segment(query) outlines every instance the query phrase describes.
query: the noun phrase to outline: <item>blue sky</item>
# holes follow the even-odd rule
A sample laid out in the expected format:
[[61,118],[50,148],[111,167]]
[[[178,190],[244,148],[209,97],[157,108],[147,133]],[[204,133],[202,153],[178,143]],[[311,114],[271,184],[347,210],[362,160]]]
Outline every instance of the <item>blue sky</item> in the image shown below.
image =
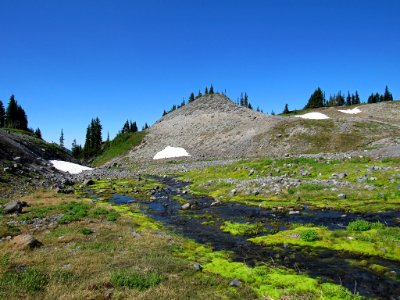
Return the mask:
[[0,0],[0,98],[6,105],[11,94],[15,94],[17,100],[27,112],[30,127],[40,127],[45,140],[58,142],[62,127],[66,138],[65,143],[69,148],[74,137],[83,144],[87,125],[93,117],[99,117],[103,126],[103,137],[110,133],[111,138],[120,130],[126,119],[135,120],[141,128],[145,121],[152,125],[161,115],[163,110],[180,103],[182,99],[212,83],[217,90],[226,92],[231,99],[236,100],[242,91],[248,93],[250,102],[267,112],[281,112],[286,102],[290,109],[302,108],[315,88],[319,86],[329,95],[341,90],[345,92],[358,90],[363,101],[373,92],[381,92],[388,85],[395,98],[400,99],[400,27],[398,23],[400,0],[375,1],[359,0],[263,0],[231,1],[126,0],[25,0]]

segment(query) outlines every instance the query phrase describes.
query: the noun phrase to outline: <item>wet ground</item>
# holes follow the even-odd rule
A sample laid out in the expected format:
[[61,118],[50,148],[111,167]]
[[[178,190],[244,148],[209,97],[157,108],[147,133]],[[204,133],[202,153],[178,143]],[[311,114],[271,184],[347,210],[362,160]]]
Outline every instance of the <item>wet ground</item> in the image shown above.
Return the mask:
[[[219,227],[226,221],[258,223],[266,229],[261,235],[288,229],[293,223],[300,224],[312,224],[326,227],[331,230],[342,229],[346,227],[348,223],[360,218],[373,222],[379,221],[389,226],[400,226],[399,220],[400,212],[387,212],[375,214],[345,214],[339,211],[331,210],[316,210],[305,207],[300,212],[279,211],[269,210],[237,203],[217,203],[211,197],[194,195],[182,192],[182,188],[189,184],[170,177],[151,177],[151,178],[166,185],[164,188],[157,190],[153,196],[156,200],[148,201],[140,201],[143,211],[152,218],[160,222],[173,231],[184,236],[195,240],[200,243],[210,245],[215,250],[223,250],[232,252],[233,259],[252,266],[260,263],[287,267],[315,278],[320,278],[324,281],[341,284],[350,290],[367,297],[385,299],[400,299],[400,262],[377,257],[368,257],[341,251],[335,251],[329,249],[282,245],[269,248],[251,243],[247,239],[251,236],[235,236],[221,231]],[[370,264],[377,264],[391,269],[391,277],[376,273],[367,268],[358,266],[350,262],[365,260]],[[128,196],[114,195],[110,201],[119,204],[128,204],[135,200]],[[181,210],[181,203],[172,199],[175,195],[181,197],[191,204],[191,208],[187,210]]]

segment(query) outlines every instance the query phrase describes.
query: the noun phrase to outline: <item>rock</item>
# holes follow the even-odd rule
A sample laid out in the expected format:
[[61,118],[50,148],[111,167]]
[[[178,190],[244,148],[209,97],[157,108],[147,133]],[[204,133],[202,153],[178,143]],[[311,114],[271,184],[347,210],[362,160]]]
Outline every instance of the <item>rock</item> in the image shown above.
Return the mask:
[[2,170],[6,173],[11,171],[11,168],[7,167],[6,167]]
[[231,287],[238,287],[242,285],[242,282],[240,280],[236,279],[235,279],[231,281],[230,284]]
[[347,173],[333,173],[331,176],[332,179],[345,179],[343,178],[347,177]]
[[194,270],[198,271],[202,271],[203,269],[202,265],[198,263],[194,263],[192,266]]
[[231,191],[231,195],[234,196],[237,194],[237,190],[236,189],[232,189]]
[[300,214],[300,211],[292,210],[294,211],[289,211],[288,213],[289,215]]
[[220,204],[222,202],[218,200],[215,201],[210,204],[210,206],[216,206]]
[[27,202],[23,201],[15,201],[5,204],[5,205],[3,209],[3,213],[6,214],[16,213],[20,213],[22,212],[22,208],[28,206]]
[[182,205],[181,208],[183,210],[189,210],[191,208],[191,204],[190,203],[186,203]]
[[95,182],[91,179],[86,179],[83,183],[84,186],[89,186],[94,184]]
[[12,247],[17,250],[22,250],[33,249],[39,247],[43,245],[40,241],[37,240],[32,236],[28,234],[22,234],[24,235],[19,235],[15,237],[11,240]]
[[136,238],[140,238],[141,236],[138,232],[134,231],[132,232],[132,236]]
[[337,197],[340,199],[346,199],[347,197],[347,195],[342,193],[340,195],[339,193]]
[[290,234],[289,237],[292,238],[296,238],[296,239],[300,238],[300,234],[294,233],[292,234]]

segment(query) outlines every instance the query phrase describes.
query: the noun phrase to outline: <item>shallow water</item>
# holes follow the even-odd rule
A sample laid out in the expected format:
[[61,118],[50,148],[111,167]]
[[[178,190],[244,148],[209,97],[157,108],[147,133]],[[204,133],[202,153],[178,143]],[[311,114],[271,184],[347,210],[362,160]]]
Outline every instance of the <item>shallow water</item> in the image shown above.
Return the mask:
[[[355,290],[363,296],[384,299],[396,298],[400,293],[400,262],[393,261],[376,257],[367,257],[329,249],[282,245],[269,248],[251,243],[246,239],[250,236],[235,236],[221,231],[219,227],[224,221],[260,223],[267,229],[273,232],[287,229],[292,223],[325,226],[331,230],[342,229],[350,222],[360,218],[373,222],[379,221],[390,226],[399,226],[399,212],[390,212],[364,215],[356,214],[345,214],[341,211],[329,210],[315,210],[306,208],[297,214],[292,214],[235,203],[221,203],[212,207],[213,199],[209,197],[181,193],[180,189],[189,184],[171,178],[157,177],[151,176],[151,178],[165,184],[165,188],[158,190],[153,196],[157,199],[152,201],[140,201],[143,211],[149,216],[162,223],[171,230],[184,236],[195,240],[200,243],[210,245],[215,250],[231,251],[234,260],[253,265],[260,263],[266,263],[278,266],[284,266],[306,274],[312,277],[318,277],[325,281],[341,284],[351,290]],[[369,269],[357,266],[349,262],[365,260],[370,264],[377,264],[388,267],[395,274],[395,279],[374,272]],[[171,198],[175,196],[183,197],[188,202],[192,204],[192,208],[185,211],[181,210],[181,204]],[[118,195],[114,195],[111,201],[118,204],[127,203],[134,198]],[[201,224],[205,221],[213,220],[214,224]]]

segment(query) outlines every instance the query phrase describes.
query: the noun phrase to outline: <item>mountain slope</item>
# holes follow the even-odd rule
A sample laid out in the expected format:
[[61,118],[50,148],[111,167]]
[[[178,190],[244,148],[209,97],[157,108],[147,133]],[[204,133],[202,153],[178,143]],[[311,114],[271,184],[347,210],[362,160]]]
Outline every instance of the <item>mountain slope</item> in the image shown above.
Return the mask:
[[185,106],[166,115],[149,128],[142,144],[132,150],[125,158],[131,161],[150,161],[156,153],[168,146],[181,147],[187,150],[191,156],[190,159],[240,158],[292,154],[352,151],[394,146],[395,152],[400,142],[397,138],[400,134],[400,105],[399,101],[367,105],[360,105],[361,113],[352,115],[343,113],[337,110],[346,108],[324,108],[313,110],[326,114],[331,119],[323,120],[312,120],[300,119],[293,115],[285,116],[272,116],[259,113],[237,105],[224,95],[215,94],[204,96]]

